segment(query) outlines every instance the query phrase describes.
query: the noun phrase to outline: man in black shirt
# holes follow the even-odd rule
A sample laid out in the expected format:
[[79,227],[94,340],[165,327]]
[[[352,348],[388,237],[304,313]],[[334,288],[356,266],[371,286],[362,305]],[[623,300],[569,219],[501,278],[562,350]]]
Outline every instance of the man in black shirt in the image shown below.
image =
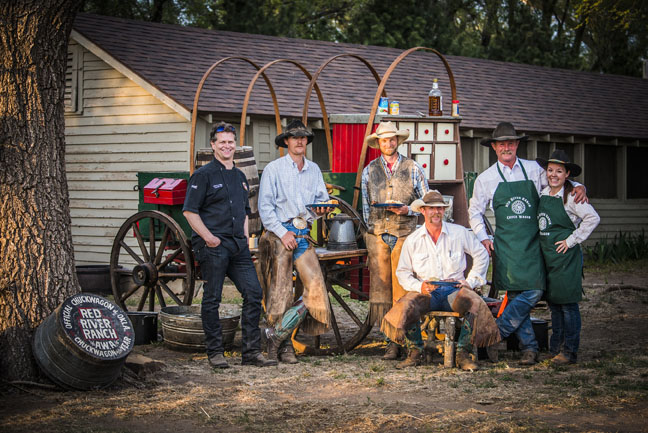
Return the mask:
[[242,318],[242,365],[266,366],[277,365],[276,361],[266,359],[261,352],[259,321],[261,310],[262,292],[248,247],[248,217],[250,210],[248,199],[249,185],[243,172],[234,166],[234,156],[236,144],[236,131],[232,125],[221,122],[212,129],[210,137],[211,146],[214,152],[214,160],[196,171],[190,179],[183,209],[183,213],[193,230],[192,243],[194,253],[201,266],[202,277],[205,281],[203,288],[202,319],[206,340],[206,350],[211,367],[222,368],[230,367],[225,358],[219,312],[223,283],[226,276],[230,278],[243,297]]

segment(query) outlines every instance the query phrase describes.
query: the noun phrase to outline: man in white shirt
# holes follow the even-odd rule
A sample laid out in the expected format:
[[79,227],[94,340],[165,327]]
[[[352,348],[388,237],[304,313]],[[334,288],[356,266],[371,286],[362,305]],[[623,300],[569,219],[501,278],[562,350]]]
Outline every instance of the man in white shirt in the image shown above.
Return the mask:
[[[503,339],[515,332],[522,352],[521,365],[534,365],[538,360],[538,346],[530,319],[530,312],[545,291],[545,270],[539,243],[537,216],[539,193],[547,184],[545,172],[536,162],[517,158],[516,153],[520,142],[526,140],[529,136],[517,135],[514,125],[502,121],[495,129],[491,138],[482,140],[480,144],[493,148],[499,160],[478,176],[475,183],[469,209],[470,224],[474,233],[490,254],[494,251],[493,281],[498,290],[507,292],[508,305],[497,321],[500,333]],[[483,220],[486,209],[489,204],[494,209],[496,221],[496,230],[493,243],[488,237]],[[584,187],[579,185],[574,188],[575,200],[579,202],[586,200]]]
[[[262,173],[259,192],[259,214],[266,230],[259,240],[260,279],[263,286],[267,321],[275,327],[267,331],[268,341],[268,358],[287,363],[297,363],[290,336],[291,331],[301,324],[304,332],[313,335],[323,334],[330,326],[331,316],[326,286],[314,248],[309,245],[307,238],[314,217],[305,205],[327,201],[329,198],[320,169],[315,163],[305,158],[307,144],[313,141],[313,135],[299,119],[288,123],[286,130],[275,138],[276,145],[287,149],[288,154],[269,163]],[[303,297],[291,308],[294,300],[293,281],[293,262],[304,288]],[[333,209],[327,208],[315,208],[316,214],[323,214]]]
[[[447,205],[438,191],[431,190],[421,199],[415,200],[411,205],[412,210],[421,213],[425,218],[425,224],[416,230],[405,240],[396,272],[396,276],[403,288],[410,292],[400,299],[385,317],[383,327],[387,334],[394,335],[394,329],[407,329],[410,336],[411,320],[416,320],[415,326],[419,326],[417,315],[429,311],[454,311],[462,314],[470,313],[466,318],[459,337],[457,349],[457,365],[464,370],[473,370],[478,368],[471,356],[473,343],[479,346],[492,345],[498,337],[498,332],[491,313],[485,303],[473,290],[485,284],[489,258],[485,249],[470,231],[459,225],[443,222],[443,216]],[[411,303],[416,299],[423,300],[428,304],[414,313],[409,314]],[[468,276],[464,277],[466,266],[466,253],[472,257],[473,264]],[[418,365],[414,357],[409,357],[400,367]],[[432,282],[456,283],[454,284],[433,284]]]

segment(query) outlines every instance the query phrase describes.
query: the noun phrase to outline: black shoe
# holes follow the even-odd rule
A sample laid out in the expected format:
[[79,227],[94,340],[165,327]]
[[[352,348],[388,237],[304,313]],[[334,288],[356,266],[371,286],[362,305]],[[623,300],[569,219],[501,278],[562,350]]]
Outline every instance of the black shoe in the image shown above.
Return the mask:
[[275,360],[265,358],[262,353],[259,352],[249,358],[242,360],[242,365],[253,365],[259,367],[275,366],[279,363]]
[[214,355],[213,355],[208,358],[208,362],[211,367],[216,368],[225,369],[230,367],[222,353],[218,353]]

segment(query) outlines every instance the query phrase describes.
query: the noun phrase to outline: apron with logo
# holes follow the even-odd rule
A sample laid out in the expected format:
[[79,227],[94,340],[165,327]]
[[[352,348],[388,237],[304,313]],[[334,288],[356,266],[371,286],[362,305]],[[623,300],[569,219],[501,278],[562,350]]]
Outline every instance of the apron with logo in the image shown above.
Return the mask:
[[540,199],[538,214],[538,221],[540,232],[540,244],[545,263],[547,278],[547,288],[546,297],[547,301],[556,304],[578,303],[582,298],[582,254],[580,245],[570,248],[563,254],[557,252],[555,243],[566,239],[576,228],[565,211],[562,197],[557,196],[543,195]]
[[522,163],[519,164],[526,180],[509,182],[505,178],[497,164],[498,171],[503,180],[496,189],[493,198],[493,205],[496,221],[496,228],[494,238],[495,259],[494,284],[501,291],[545,290],[545,273],[543,260],[538,239],[537,208],[539,200],[537,190],[533,182],[529,180]]

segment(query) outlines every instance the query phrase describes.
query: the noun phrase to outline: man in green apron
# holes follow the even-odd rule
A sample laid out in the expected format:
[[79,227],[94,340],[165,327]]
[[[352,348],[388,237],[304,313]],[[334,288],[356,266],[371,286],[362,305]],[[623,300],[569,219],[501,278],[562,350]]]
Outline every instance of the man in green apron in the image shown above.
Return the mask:
[[[537,362],[538,346],[530,319],[530,312],[545,291],[545,269],[539,242],[537,216],[539,193],[547,184],[545,172],[536,162],[521,159],[516,156],[518,144],[529,137],[517,134],[513,125],[503,121],[496,127],[491,138],[482,140],[480,144],[493,148],[499,160],[477,177],[470,202],[469,213],[471,228],[490,254],[495,251],[493,281],[498,290],[507,292],[508,304],[502,315],[496,320],[502,339],[516,333],[522,353],[521,364],[532,365]],[[495,212],[496,228],[493,242],[487,235],[483,220],[486,209],[489,204]],[[587,200],[584,187],[580,184],[574,188],[576,202]]]

